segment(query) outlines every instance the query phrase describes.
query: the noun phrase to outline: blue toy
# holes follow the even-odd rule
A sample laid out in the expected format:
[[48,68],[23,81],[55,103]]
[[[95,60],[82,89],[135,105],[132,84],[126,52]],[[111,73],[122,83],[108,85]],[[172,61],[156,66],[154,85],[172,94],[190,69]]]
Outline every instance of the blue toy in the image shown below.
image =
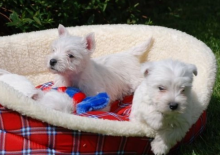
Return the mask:
[[57,88],[52,88],[54,89],[61,92],[67,93],[76,103],[76,113],[79,114],[85,113],[90,111],[97,110],[105,108],[108,104],[110,100],[110,99],[107,93],[103,92],[100,93],[94,96],[86,97],[86,95],[77,88],[71,87],[59,87]]
[[90,97],[86,97],[83,101],[78,104],[77,103],[76,110],[77,114],[81,114],[86,112],[91,111],[102,109],[106,107],[109,102],[109,97],[106,92],[105,94],[104,92],[102,93],[100,93],[95,96]]

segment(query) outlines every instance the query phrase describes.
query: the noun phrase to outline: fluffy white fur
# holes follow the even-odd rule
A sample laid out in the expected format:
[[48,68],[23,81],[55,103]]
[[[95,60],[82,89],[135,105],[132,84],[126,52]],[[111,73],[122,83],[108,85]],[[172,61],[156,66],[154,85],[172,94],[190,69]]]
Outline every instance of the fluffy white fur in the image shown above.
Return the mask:
[[55,90],[51,90],[47,92],[45,92],[43,97],[38,99],[37,101],[44,106],[49,107],[47,108],[51,108],[55,110],[60,111],[67,113],[73,113],[75,108],[75,103],[72,98],[71,98],[65,93],[59,92]]
[[[149,49],[152,42],[151,38],[141,44],[126,51],[119,53],[113,54],[95,59],[90,58],[95,48],[95,41],[93,33],[89,34],[85,37],[79,37],[70,35],[64,26],[59,25],[58,30],[59,34],[59,38],[52,43],[52,54],[49,56],[47,66],[50,70],[52,72],[57,74],[57,78],[55,81],[55,87],[66,86],[72,86],[77,87],[81,90],[88,96],[93,96],[101,92],[107,92],[110,97],[110,100],[113,101],[120,99],[125,95],[132,94],[142,80],[143,76],[140,71],[140,57]],[[102,110],[110,111],[110,104]]]
[[140,85],[137,89],[134,95],[133,104],[131,113],[130,117],[131,121],[136,122],[140,122],[148,125],[156,131],[156,135],[154,139],[151,143],[152,151],[157,155],[167,154],[171,147],[172,147],[185,136],[186,133],[194,122],[192,120],[192,113],[196,110],[194,109],[200,107],[194,103],[192,99],[192,95],[191,90],[193,79],[193,74],[197,76],[197,69],[195,65],[191,64],[187,64],[182,62],[169,59],[155,62],[149,62],[144,64],[141,71],[145,74],[145,79]]
[[59,92],[55,90],[51,90],[47,92],[44,92],[39,89],[36,89],[32,83],[25,77],[20,75],[15,74],[11,74],[11,73],[4,70],[0,69],[0,81],[1,81],[7,84],[11,87],[15,89],[17,91],[21,93],[27,97],[32,99],[36,101],[38,105],[39,104],[41,104],[43,106],[54,109],[60,111],[68,113],[72,113],[74,109],[74,103],[70,97],[67,94]]
[[16,90],[28,97],[33,99],[36,100],[37,98],[41,98],[43,96],[43,92],[38,89],[36,89],[32,83],[25,77],[20,75],[15,74],[11,74],[11,73],[2,69],[0,69],[0,81],[6,83],[12,87]]

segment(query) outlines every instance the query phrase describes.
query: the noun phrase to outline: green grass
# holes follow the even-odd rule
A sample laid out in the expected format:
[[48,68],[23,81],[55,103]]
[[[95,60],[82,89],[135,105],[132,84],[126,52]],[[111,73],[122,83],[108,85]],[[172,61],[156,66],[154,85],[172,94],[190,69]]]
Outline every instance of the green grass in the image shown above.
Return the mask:
[[[185,32],[197,38],[207,44],[211,48],[215,55],[217,61],[217,65],[220,66],[220,0],[210,1],[212,0],[203,0],[199,1],[193,0],[175,1],[167,0],[162,6],[157,8],[154,13],[151,17],[154,25],[159,25],[168,27],[180,30]],[[207,112],[208,116],[208,120],[206,128],[202,135],[195,140],[192,144],[183,145],[180,150],[180,155],[220,155],[220,92],[220,72],[217,72],[216,81],[212,96]]]

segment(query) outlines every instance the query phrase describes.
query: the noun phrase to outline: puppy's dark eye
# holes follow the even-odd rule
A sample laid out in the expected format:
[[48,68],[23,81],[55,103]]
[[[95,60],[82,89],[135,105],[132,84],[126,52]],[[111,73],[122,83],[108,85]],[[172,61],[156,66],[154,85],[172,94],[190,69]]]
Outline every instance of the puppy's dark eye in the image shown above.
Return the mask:
[[164,87],[160,86],[157,88],[161,91],[165,91],[166,89]]
[[75,57],[71,54],[67,55],[70,57],[68,58],[73,58]]
[[181,93],[184,93],[185,91],[185,89],[183,89],[182,88]]

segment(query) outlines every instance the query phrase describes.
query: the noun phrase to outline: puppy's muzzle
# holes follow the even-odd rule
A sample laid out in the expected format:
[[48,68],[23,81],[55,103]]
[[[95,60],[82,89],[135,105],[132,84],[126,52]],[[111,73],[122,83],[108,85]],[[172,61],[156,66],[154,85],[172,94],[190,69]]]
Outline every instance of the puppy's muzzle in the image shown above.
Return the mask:
[[169,105],[169,107],[172,111],[177,109],[178,107],[178,103],[174,102],[170,102]]
[[55,65],[57,62],[57,60],[55,59],[51,59],[50,61],[50,65],[52,66],[56,66]]

